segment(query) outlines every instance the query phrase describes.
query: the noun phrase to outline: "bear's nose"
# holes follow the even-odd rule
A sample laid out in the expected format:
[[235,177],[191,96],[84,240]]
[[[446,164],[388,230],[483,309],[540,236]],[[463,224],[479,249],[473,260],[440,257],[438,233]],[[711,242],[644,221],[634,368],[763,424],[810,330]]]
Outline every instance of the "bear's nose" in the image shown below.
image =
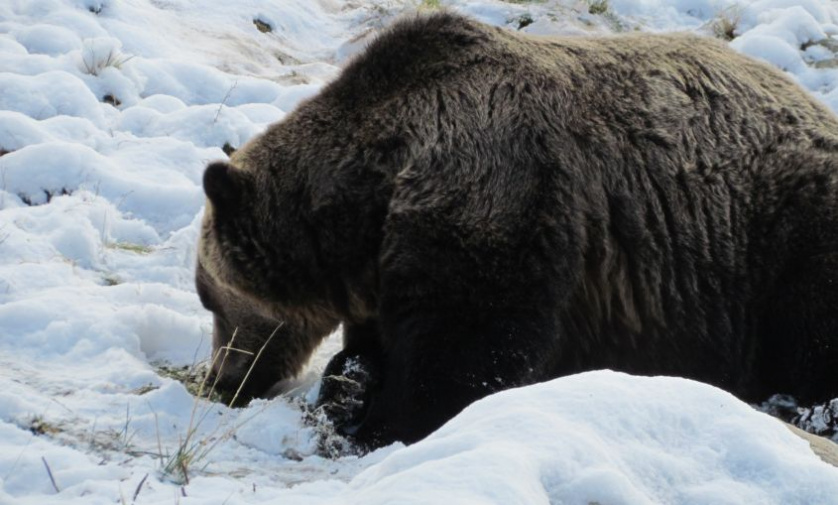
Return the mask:
[[226,395],[231,395],[235,393],[238,386],[232,378],[227,374],[211,371],[207,376],[204,387],[205,395],[218,394],[223,396]]
[[211,389],[215,384],[218,378],[217,372],[210,370],[204,380],[204,389]]

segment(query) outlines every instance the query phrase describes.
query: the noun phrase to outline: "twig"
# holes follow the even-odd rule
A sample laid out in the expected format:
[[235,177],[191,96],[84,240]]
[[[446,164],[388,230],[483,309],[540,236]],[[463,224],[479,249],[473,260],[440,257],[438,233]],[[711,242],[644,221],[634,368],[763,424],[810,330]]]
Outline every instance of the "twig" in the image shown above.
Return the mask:
[[164,457],[162,449],[162,445],[159,426],[159,420],[158,416],[156,412],[149,402],[147,400],[147,404],[155,419],[156,435],[158,448],[158,452],[159,458],[162,464],[164,460]]
[[[181,470],[183,475],[185,484],[189,485],[189,480],[188,471],[185,459],[180,459],[179,461]],[[185,491],[182,486],[181,488],[185,497]]]
[[238,80],[235,80],[232,86],[230,87],[220,103],[214,118],[213,123],[214,124],[216,123],[223,107],[226,103],[230,96],[232,92],[237,86]]
[[138,485],[133,495],[132,502],[133,503],[135,503],[138,496],[141,490],[149,475],[148,472],[141,480]]
[[198,394],[193,405],[192,416],[190,417],[189,430],[191,431],[193,426],[198,427],[209,414],[212,409],[209,407],[205,409],[196,423],[194,420],[194,415],[197,410],[199,398],[211,398],[222,375],[226,361],[231,350],[239,350],[231,347],[235,341],[238,331],[238,326],[234,330],[230,340],[226,346],[220,348],[219,351],[225,351],[214,353],[213,358],[210,364],[210,370],[213,370],[219,357],[221,356],[221,362],[219,366],[218,371],[208,392],[204,395],[208,376],[204,375],[198,389]]
[[[215,392],[217,384],[221,377],[221,371],[223,371],[227,357],[236,339],[238,331],[238,326],[234,330],[230,340],[226,346],[222,347],[219,351],[224,350],[222,357],[220,352],[216,352],[210,365],[210,370],[214,367],[219,356],[221,356],[221,362],[219,366],[219,371],[215,376],[207,397],[211,396]],[[203,397],[204,390],[207,376],[204,376],[199,387],[199,397]],[[195,407],[193,404],[193,412]],[[190,418],[190,425],[192,420]]]
[[51,482],[56,492],[56,493],[60,493],[60,490],[57,484],[49,465],[48,464],[45,458],[45,457],[42,456],[42,461],[45,467]]
[[24,453],[31,443],[37,436],[33,433],[29,438],[27,442],[21,450],[8,472],[4,478],[4,480],[8,480],[15,470],[21,459]]
[[126,403],[126,418],[122,433],[121,432],[122,444],[123,449],[127,449],[129,445],[131,437],[129,437],[130,413],[130,403]]

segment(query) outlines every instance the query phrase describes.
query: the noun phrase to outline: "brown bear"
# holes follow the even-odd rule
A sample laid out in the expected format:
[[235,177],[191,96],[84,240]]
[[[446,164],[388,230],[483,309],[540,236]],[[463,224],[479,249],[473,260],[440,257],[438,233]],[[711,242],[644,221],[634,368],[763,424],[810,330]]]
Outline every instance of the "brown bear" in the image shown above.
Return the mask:
[[838,118],[779,71],[734,52],[720,42],[687,34],[541,38],[512,33],[445,12],[400,21],[380,36],[325,89],[234,154],[230,162],[211,163],[204,175],[208,202],[199,245],[201,272],[263,319],[286,322],[279,340],[302,361],[324,335],[343,322],[348,345],[328,369],[340,373],[349,357],[360,357],[374,372],[360,412],[342,421],[344,431],[366,446],[421,439],[473,401],[497,391],[591,369],[609,368],[633,373],[678,375],[710,383],[752,402],[778,392],[813,402],[838,395]]

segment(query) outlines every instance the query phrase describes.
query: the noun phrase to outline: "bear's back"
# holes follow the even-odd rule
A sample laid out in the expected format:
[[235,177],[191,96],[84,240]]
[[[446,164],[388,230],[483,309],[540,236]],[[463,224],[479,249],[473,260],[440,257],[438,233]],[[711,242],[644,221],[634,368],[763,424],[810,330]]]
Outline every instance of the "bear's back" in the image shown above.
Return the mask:
[[[538,125],[590,144],[612,146],[628,143],[679,152],[682,163],[718,164],[747,151],[753,153],[772,143],[794,142],[799,147],[810,145],[819,149],[838,150],[838,122],[835,115],[777,69],[737,53],[719,40],[684,33],[557,37],[531,36],[488,26],[454,14],[444,13],[402,20],[375,40],[332,86],[350,106],[392,104],[394,97],[422,94],[431,110],[440,100],[438,95],[457,94],[475,117],[472,125],[482,132],[511,127],[499,124],[498,119]],[[510,98],[512,110],[490,117],[491,101],[499,96]],[[427,121],[436,120],[435,110],[429,111]]]

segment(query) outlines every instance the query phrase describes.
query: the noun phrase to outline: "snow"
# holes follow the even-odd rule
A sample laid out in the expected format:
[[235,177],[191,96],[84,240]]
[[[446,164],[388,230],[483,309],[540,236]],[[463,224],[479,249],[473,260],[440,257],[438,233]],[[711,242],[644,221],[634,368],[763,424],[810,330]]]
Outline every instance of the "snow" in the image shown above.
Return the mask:
[[[788,430],[772,419],[754,411],[731,396],[703,384],[672,378],[643,378],[603,371],[582,374],[514,391],[500,393],[474,404],[422,443],[397,451],[350,482],[350,490],[363,493],[365,503],[408,502],[438,503],[448,499],[456,503],[607,503],[611,504],[694,503],[825,503],[838,492],[837,470],[826,466],[804,450],[806,443],[788,435]],[[811,486],[818,491],[805,497],[797,495],[799,489]],[[465,468],[471,476],[462,476]]]
[[681,28],[696,28],[702,23],[725,11],[739,4],[731,0],[612,0],[611,4],[615,10],[625,15],[632,16],[642,19],[648,26],[658,29],[670,30],[676,27]]
[[[318,455],[318,443],[339,443],[311,410],[320,370],[340,345],[340,334],[330,336],[290,394],[241,409],[195,400],[182,384],[160,372],[193,365],[208,357],[212,322],[193,290],[195,249],[204,202],[200,179],[207,162],[225,157],[224,146],[238,147],[316,92],[389,21],[419,3],[412,0],[242,0],[6,0],[0,6],[0,504],[195,503],[567,503],[571,504],[716,503],[838,503],[838,470],[819,461],[802,441],[774,420],[714,388],[680,379],[632,377],[603,370],[495,395],[473,405],[425,441],[409,447],[393,445],[362,457],[345,455],[331,459]],[[493,0],[449,0],[441,3],[492,24],[528,32],[578,34],[631,30],[694,30],[706,33],[722,18],[735,24],[733,48],[779,67],[834,110],[838,110],[838,6],[827,0],[610,0],[604,13],[592,13],[585,1],[504,2]],[[189,483],[165,468],[181,445],[201,451],[188,468]],[[263,34],[253,25],[256,18],[273,30]]]

